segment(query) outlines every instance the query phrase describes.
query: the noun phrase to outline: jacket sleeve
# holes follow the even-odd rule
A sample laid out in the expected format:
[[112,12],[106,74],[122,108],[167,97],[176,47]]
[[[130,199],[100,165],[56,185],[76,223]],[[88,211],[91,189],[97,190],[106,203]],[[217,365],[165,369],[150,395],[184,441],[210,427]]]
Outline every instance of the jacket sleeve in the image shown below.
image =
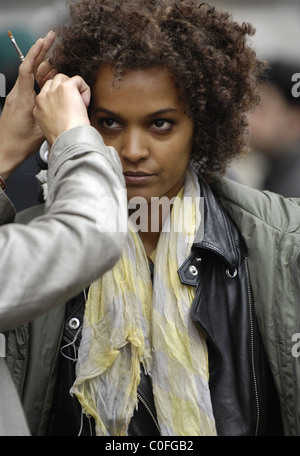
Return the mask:
[[127,201],[121,165],[117,154],[114,148],[105,146],[101,136],[92,126],[80,126],[72,129],[60,135],[52,146],[49,162],[48,179],[48,192],[45,208],[45,214],[33,220],[27,225],[12,223],[1,226],[0,233],[1,271],[0,288],[0,333],[28,321],[71,298],[113,266],[120,256],[127,234]]

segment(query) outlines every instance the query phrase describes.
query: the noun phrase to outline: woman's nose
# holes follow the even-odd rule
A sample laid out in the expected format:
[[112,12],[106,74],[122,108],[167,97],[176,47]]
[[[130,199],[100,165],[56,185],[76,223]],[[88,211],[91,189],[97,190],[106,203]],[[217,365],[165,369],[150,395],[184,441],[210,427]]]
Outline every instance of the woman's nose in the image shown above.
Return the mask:
[[149,158],[149,149],[145,135],[141,132],[135,131],[131,131],[124,134],[122,143],[121,147],[121,151],[120,156],[125,160],[136,162],[142,159]]

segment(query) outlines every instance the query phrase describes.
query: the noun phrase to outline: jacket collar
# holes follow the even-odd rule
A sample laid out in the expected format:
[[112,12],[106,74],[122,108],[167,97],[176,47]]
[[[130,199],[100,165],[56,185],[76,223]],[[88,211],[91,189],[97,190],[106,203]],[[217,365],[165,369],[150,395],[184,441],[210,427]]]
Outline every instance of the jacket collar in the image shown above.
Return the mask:
[[201,193],[201,224],[198,230],[190,255],[178,270],[178,272],[181,282],[188,285],[197,286],[199,281],[199,265],[202,261],[201,254],[204,250],[220,256],[224,261],[231,273],[236,269],[238,261],[238,252],[234,238],[232,226],[232,222],[209,186],[204,179],[199,176],[200,189]]

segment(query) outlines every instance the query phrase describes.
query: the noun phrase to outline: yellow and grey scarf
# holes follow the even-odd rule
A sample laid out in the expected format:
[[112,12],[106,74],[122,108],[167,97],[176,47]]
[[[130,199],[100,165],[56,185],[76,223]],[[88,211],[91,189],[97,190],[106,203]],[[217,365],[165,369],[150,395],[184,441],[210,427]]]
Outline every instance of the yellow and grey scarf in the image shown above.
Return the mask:
[[208,368],[207,349],[205,339],[190,317],[190,309],[194,296],[194,288],[181,284],[177,271],[190,252],[195,233],[200,223],[200,210],[195,202],[200,193],[197,177],[193,170],[188,170],[184,186],[177,196],[170,217],[166,222],[160,236],[155,255],[153,286],[150,277],[148,260],[139,236],[134,229],[130,229],[126,246],[118,263],[91,286],[87,302],[81,342],[76,369],[76,380],[70,392],[78,397],[84,412],[95,418],[97,435],[126,435],[130,420],[138,403],[137,390],[140,379],[140,362],[151,379],[158,421],[163,436],[195,436],[216,434],[208,384]]

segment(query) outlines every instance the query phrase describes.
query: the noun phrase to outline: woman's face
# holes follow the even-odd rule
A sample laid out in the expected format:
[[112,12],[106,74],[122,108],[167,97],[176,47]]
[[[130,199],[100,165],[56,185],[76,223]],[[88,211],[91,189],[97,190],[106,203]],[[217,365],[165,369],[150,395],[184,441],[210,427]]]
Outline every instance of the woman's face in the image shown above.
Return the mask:
[[112,67],[107,65],[100,68],[92,93],[93,101],[91,108],[91,123],[101,134],[106,145],[114,147],[120,156],[128,194],[128,200],[136,196],[145,198],[149,203],[152,197],[159,197],[166,196],[171,198],[177,194],[183,184],[185,172],[192,148],[193,122],[184,112],[184,105],[178,100],[178,94],[173,81],[166,69],[150,69],[128,71],[117,86],[113,86],[114,74]]

